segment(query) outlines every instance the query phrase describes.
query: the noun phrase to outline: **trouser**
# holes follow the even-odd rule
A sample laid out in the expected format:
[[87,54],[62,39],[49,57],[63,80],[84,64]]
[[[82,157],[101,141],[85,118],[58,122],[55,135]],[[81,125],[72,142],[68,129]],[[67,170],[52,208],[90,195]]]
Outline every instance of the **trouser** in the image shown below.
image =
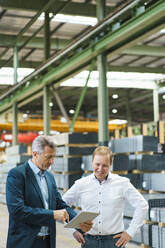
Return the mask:
[[50,244],[50,236],[49,236],[45,239],[44,239],[36,237],[36,238],[33,244],[33,248],[50,248],[51,247]]
[[115,238],[114,240],[113,236],[115,235],[103,235],[105,236],[97,235],[92,235],[86,234],[88,235],[84,235],[85,243],[86,244],[82,245],[82,248],[116,248],[117,246],[115,245],[117,241],[120,238]]

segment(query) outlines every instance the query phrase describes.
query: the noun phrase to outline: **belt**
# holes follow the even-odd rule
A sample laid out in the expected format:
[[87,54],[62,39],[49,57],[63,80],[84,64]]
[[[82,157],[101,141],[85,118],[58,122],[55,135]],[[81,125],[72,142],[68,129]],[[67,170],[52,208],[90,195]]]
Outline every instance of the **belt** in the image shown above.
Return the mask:
[[40,236],[39,235],[35,237],[37,238],[35,239],[46,240],[50,239],[50,235]]
[[121,233],[122,232],[110,235],[92,235],[88,234],[85,236],[91,239],[100,240],[111,239],[112,241],[113,237],[114,236]]

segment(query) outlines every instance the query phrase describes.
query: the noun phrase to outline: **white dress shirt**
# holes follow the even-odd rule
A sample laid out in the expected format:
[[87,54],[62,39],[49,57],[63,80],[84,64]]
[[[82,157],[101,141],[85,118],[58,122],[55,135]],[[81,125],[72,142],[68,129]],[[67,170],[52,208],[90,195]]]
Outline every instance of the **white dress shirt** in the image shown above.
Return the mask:
[[[49,208],[48,197],[48,189],[46,181],[44,174],[45,173],[42,173],[40,169],[30,160],[28,162],[30,167],[32,170],[35,176],[41,191],[43,197],[43,201],[44,203],[45,209],[48,209]],[[49,228],[46,226],[42,226],[39,233],[38,232],[38,236],[44,236],[49,234]]]
[[93,227],[88,233],[92,235],[109,235],[118,233],[124,231],[123,216],[125,202],[126,198],[135,209],[134,213],[133,218],[129,227],[126,231],[132,238],[143,223],[148,209],[148,205],[146,201],[143,197],[130,182],[128,178],[123,177],[110,173],[108,175],[107,179],[100,183],[93,173],[93,174],[78,180],[75,183],[63,196],[63,200],[69,205],[79,206],[84,211],[89,211],[98,212],[101,214],[93,220]]

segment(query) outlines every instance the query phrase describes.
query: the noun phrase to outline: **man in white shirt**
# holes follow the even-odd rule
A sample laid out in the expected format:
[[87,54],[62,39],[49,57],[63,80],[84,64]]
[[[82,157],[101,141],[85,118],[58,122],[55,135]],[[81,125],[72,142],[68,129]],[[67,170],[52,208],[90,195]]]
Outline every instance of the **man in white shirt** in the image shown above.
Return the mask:
[[[95,149],[92,158],[92,165],[94,173],[88,176],[78,180],[75,183],[63,196],[63,200],[69,205],[79,206],[84,211],[88,211],[99,212],[99,216],[94,219],[92,227],[88,233],[83,234],[76,230],[74,231],[73,235],[76,240],[81,243],[83,248],[107,248],[124,247],[142,225],[148,209],[148,204],[142,196],[130,182],[128,178],[123,177],[110,173],[110,168],[112,164],[112,154],[109,148],[104,146],[100,146]],[[124,230],[123,218],[124,206],[127,199],[135,209],[134,216],[128,229]]]

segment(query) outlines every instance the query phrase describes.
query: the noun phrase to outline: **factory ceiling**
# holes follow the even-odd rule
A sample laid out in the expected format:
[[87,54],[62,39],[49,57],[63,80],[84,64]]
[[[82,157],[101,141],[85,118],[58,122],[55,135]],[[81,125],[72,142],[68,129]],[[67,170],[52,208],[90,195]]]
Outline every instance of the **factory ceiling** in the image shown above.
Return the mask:
[[[96,17],[96,1],[92,0],[57,1],[35,0],[22,1],[18,0],[0,0],[0,67],[13,67],[13,55],[14,47],[17,46],[18,50],[19,68],[33,68],[40,71],[33,78],[33,87],[25,85],[31,88],[27,94],[24,88],[21,93],[14,89],[11,93],[2,97],[4,93],[9,92],[11,86],[1,82],[0,85],[0,114],[8,110],[7,105],[11,106],[13,101],[13,95],[18,99],[20,111],[31,115],[38,116],[42,115],[42,86],[43,78],[49,84],[54,83],[55,89],[70,117],[69,110],[75,109],[82,91],[82,87],[71,87],[61,86],[59,82],[61,82],[75,75],[82,70],[91,68],[89,65],[103,49],[107,55],[107,64],[108,72],[114,71],[121,72],[161,73],[165,75],[165,2],[160,0],[132,1],[110,0],[106,0],[106,18],[100,24],[104,26],[104,30],[100,28],[99,24],[88,23],[82,22],[83,18],[79,18],[80,23],[52,19],[58,14],[86,17]],[[108,88],[109,102],[109,118],[131,119],[132,123],[153,121],[153,94],[151,89],[122,88],[115,86],[112,88]],[[82,117],[97,118],[97,87],[88,87],[79,115]],[[50,30],[50,53],[48,61],[45,58],[45,50],[44,48],[45,40],[44,20],[42,12],[46,9],[51,13]],[[53,119],[61,115],[59,107],[52,93],[52,113]],[[160,90],[159,99],[160,113],[163,118],[165,111],[165,100],[163,99],[164,91]],[[87,36],[91,37],[86,39],[73,49],[75,43]],[[165,80],[157,80],[158,87],[163,87]],[[26,30],[25,29],[30,21],[36,19],[34,23]],[[34,95],[29,102],[28,99],[32,94],[34,89]],[[63,53],[68,55],[64,58],[59,54]],[[118,95],[117,99],[112,98],[114,94]],[[117,113],[112,112],[113,109],[117,109]],[[90,44],[94,50],[90,51]],[[92,69],[96,70],[96,63]],[[64,52],[71,47],[68,53]],[[132,4],[131,8],[126,7]],[[132,83],[136,80],[136,75]],[[109,24],[104,25],[105,21]],[[91,36],[92,31],[95,33]],[[24,97],[20,94],[27,95]],[[77,63],[75,58],[77,55]]]

